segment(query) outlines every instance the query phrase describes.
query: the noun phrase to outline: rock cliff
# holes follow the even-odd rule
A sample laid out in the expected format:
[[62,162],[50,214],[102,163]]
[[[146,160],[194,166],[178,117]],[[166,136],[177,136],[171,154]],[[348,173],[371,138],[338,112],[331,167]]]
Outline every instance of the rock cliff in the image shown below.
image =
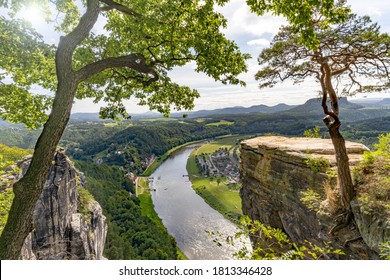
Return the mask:
[[[290,237],[293,242],[302,243],[306,240],[319,245],[324,242],[332,242],[336,248],[340,248],[347,253],[347,258],[356,259],[368,259],[377,258],[374,245],[364,242],[373,233],[368,226],[364,227],[366,221],[362,220],[362,215],[355,214],[356,223],[352,223],[347,227],[330,233],[337,213],[337,180],[335,176],[335,158],[333,146],[330,140],[309,138],[290,138],[275,136],[263,136],[241,142],[241,171],[242,187],[241,192],[243,213],[252,219],[282,230]],[[361,160],[363,152],[369,150],[363,145],[346,141],[351,166],[355,165]],[[324,158],[328,164],[324,169],[319,166],[315,167],[315,162],[322,162]],[[353,209],[360,209],[356,205]],[[361,227],[367,229],[362,231]]]
[[[41,196],[35,207],[33,225],[34,223],[34,229],[26,239],[22,252],[22,259],[104,259],[103,252],[107,230],[107,225],[100,206],[91,196],[88,200],[81,196],[80,191],[84,183],[83,176],[78,172],[62,150],[58,150],[56,154]],[[26,158],[17,164],[21,171],[16,177],[16,180],[20,179],[25,173],[30,162],[30,158]]]

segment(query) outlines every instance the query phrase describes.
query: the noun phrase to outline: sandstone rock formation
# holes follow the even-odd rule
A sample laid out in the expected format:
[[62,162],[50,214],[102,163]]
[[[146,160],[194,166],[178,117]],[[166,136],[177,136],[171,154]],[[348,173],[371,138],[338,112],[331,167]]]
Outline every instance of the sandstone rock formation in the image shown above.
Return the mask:
[[[330,209],[331,197],[324,191],[326,183],[329,188],[337,188],[337,181],[323,172],[314,172],[307,160],[322,158],[329,160],[329,170],[335,169],[335,158],[333,146],[331,140],[310,138],[289,138],[277,136],[263,136],[241,142],[241,171],[242,187],[241,192],[243,212],[253,220],[258,220],[267,225],[284,230],[293,242],[302,243],[307,240],[315,244],[331,241],[336,247],[341,248],[347,253],[347,258],[358,259],[367,259],[376,258],[377,254],[371,250],[376,248],[369,243],[370,249],[365,242],[367,236],[371,234],[369,229],[365,232],[360,233],[356,225],[352,224],[345,228],[341,229],[334,234],[328,233],[332,227],[337,209]],[[357,164],[361,160],[363,152],[368,150],[364,145],[347,141],[346,143],[351,165]],[[318,195],[318,205],[309,205],[303,201],[309,189]],[[354,218],[359,220],[356,224],[365,224],[357,214]]]
[[[63,150],[59,150],[55,155],[51,169],[42,194],[36,205],[34,213],[34,229],[26,239],[22,252],[22,259],[104,259],[103,252],[107,231],[107,225],[100,206],[95,200],[84,202],[88,205],[82,205],[87,210],[87,214],[80,213],[80,202],[78,188],[83,187],[83,178],[66,156]],[[24,175],[30,162],[29,158],[18,163],[18,167],[22,170],[17,179]]]
[[357,226],[360,232],[363,239],[368,246],[377,252],[381,251],[380,250],[379,245],[388,241],[390,241],[390,220],[385,216],[378,216],[377,214],[370,211],[366,211],[359,203],[357,200],[353,200],[351,203],[352,210],[354,215]]

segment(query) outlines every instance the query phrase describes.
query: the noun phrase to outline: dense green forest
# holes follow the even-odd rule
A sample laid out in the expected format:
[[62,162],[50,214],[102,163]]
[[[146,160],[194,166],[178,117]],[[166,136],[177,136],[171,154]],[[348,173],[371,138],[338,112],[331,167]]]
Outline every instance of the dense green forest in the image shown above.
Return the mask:
[[85,173],[87,181],[87,188],[103,208],[103,212],[107,219],[108,225],[108,231],[104,254],[109,259],[177,259],[175,242],[165,229],[157,225],[150,219],[141,215],[140,200],[130,192],[134,193],[133,185],[124,175],[123,171],[116,167],[111,167],[103,164],[101,165],[81,161],[77,161],[77,167]]

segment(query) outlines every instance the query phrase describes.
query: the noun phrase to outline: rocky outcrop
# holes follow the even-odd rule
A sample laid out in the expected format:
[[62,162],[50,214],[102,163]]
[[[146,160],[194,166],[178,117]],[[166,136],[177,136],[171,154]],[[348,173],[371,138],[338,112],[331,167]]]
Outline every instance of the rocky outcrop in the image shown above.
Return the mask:
[[[33,221],[34,229],[26,239],[22,252],[22,259],[104,259],[103,252],[107,230],[107,225],[100,206],[95,200],[82,201],[78,189],[83,187],[83,176],[78,172],[70,161],[66,156],[63,150],[59,150],[56,154],[41,196],[35,207]],[[18,163],[18,167],[22,170],[17,179],[24,175],[30,162],[29,158]],[[81,208],[85,209],[83,214],[79,212]]]
[[[337,195],[337,181],[322,170],[313,171],[310,161],[315,163],[315,159],[325,159],[329,162],[328,171],[335,170],[335,157],[332,142],[326,139],[302,138],[289,138],[277,136],[263,136],[241,142],[241,174],[242,184],[241,193],[243,213],[254,220],[258,220],[267,225],[284,230],[294,243],[303,243],[306,239],[314,244],[319,244],[331,241],[336,247],[341,248],[348,254],[347,258],[364,259],[376,258],[376,254],[363,241],[359,231],[353,224],[346,228],[341,229],[335,234],[328,233],[333,226],[336,209],[330,209],[331,199],[329,190],[334,190]],[[347,141],[346,144],[351,166],[358,163],[361,159],[363,152],[368,150],[364,145]],[[326,193],[324,186],[329,187]]]
[[356,199],[351,202],[351,207],[354,215],[357,226],[360,232],[363,239],[368,246],[377,252],[381,251],[380,250],[379,245],[386,242],[390,241],[390,221],[386,215],[380,216],[376,212],[366,210]]

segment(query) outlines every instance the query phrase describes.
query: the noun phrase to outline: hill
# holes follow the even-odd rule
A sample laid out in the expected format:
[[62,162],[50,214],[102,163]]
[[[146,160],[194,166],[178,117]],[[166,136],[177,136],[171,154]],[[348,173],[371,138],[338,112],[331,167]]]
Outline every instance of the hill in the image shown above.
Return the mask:
[[[244,107],[240,106],[223,108],[219,109],[209,110],[203,110],[187,112],[180,112],[172,113],[171,116],[173,118],[181,118],[185,115],[188,115],[188,118],[195,118],[212,116],[221,115],[233,115],[244,114],[261,113],[268,114],[282,112],[291,109],[295,107],[294,105],[289,105],[282,103],[274,106],[260,105],[256,105],[249,107]],[[99,113],[73,113],[71,116],[71,121],[110,121],[108,120],[103,120],[99,118]],[[135,120],[144,119],[148,119],[161,118],[164,116],[158,112],[151,112],[131,114],[131,119]]]
[[244,107],[240,106],[223,108],[222,109],[206,110],[202,110],[190,112],[186,112],[176,113],[171,114],[172,117],[180,117],[184,114],[187,114],[189,118],[196,118],[212,116],[225,115],[230,115],[253,114],[259,114],[257,113],[269,114],[281,112],[288,110],[296,106],[293,105],[289,105],[282,103],[274,106],[260,105],[256,105],[249,107]]
[[[343,123],[348,123],[360,121],[388,116],[390,115],[390,107],[368,107],[368,106],[351,102],[346,98],[341,98],[339,101],[340,116]],[[291,115],[296,115],[315,116],[320,117],[324,116],[321,104],[321,99],[310,99],[303,104],[284,112],[285,113]],[[328,104],[329,109],[331,104]]]
[[[322,108],[321,105],[322,100],[320,99],[314,98],[308,100],[303,104],[295,107],[287,111],[287,113],[300,113],[304,112],[308,114],[323,114]],[[350,110],[358,110],[364,108],[364,106],[354,103],[349,102],[347,98],[341,98],[339,101],[339,107],[341,111]],[[328,106],[330,107],[329,103]]]

